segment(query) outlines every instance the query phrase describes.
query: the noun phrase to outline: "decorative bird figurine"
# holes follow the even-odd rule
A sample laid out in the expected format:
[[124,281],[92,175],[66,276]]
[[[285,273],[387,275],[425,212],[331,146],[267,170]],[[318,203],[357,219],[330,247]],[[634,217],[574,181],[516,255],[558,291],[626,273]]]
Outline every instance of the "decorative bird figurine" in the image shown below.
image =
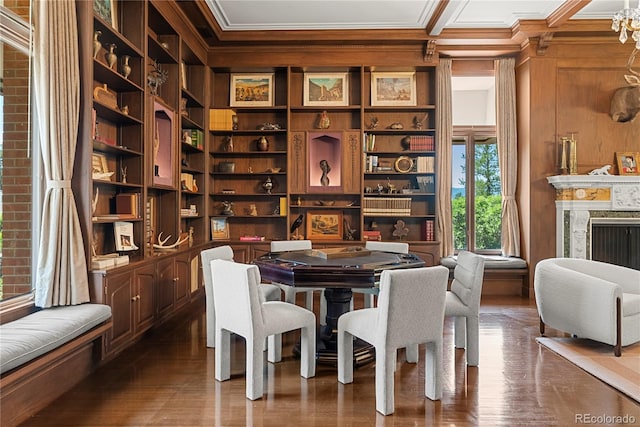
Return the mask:
[[330,119],[329,119],[327,111],[325,109],[320,115],[318,123],[318,128],[321,129],[328,129],[330,126]]
[[301,213],[294,221],[291,226],[290,229],[290,233],[294,233],[301,225],[303,221],[304,216]]

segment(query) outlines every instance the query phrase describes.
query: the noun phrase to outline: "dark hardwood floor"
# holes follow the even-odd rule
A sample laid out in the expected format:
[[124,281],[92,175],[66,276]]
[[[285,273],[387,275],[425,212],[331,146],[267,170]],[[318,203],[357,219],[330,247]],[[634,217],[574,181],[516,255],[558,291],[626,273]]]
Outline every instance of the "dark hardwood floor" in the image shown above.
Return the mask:
[[284,338],[283,363],[265,365],[265,395],[261,400],[250,401],[245,398],[244,363],[244,341],[236,338],[232,360],[232,380],[220,383],[214,380],[214,349],[206,349],[204,307],[154,331],[140,342],[101,368],[65,395],[22,425],[27,426],[304,426],[420,426],[424,425],[447,426],[483,425],[488,426],[566,426],[576,424],[576,414],[609,415],[633,415],[640,424],[640,405],[535,342],[539,333],[537,313],[533,302],[515,297],[483,297],[481,310],[480,365],[476,368],[466,368],[463,350],[453,350],[451,320],[445,322],[444,393],[441,401],[431,401],[424,397],[424,356],[417,365],[404,363],[404,354],[400,351],[395,381],[395,414],[385,417],[375,411],[374,364],[355,370],[353,385],[339,385],[335,368],[319,365],[316,377],[306,380],[299,376],[299,363],[290,353],[297,336],[292,332]]

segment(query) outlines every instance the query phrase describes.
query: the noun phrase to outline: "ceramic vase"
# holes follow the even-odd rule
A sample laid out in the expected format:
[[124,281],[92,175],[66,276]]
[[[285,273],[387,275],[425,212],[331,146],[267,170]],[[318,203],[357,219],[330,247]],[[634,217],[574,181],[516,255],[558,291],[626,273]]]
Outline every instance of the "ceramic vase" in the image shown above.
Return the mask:
[[93,45],[93,58],[96,59],[99,52],[102,46],[101,42],[98,39],[101,34],[102,34],[101,31],[97,30],[94,32]]
[[258,151],[268,151],[269,147],[269,142],[266,137],[263,136],[259,138],[257,142],[257,147]]
[[130,74],[132,70],[130,65],[129,64],[130,56],[125,54],[122,58],[122,64],[121,71],[124,78],[127,79]]
[[117,56],[114,51],[116,47],[116,45],[114,44],[110,44],[106,47],[108,47],[107,53],[105,54],[105,58],[109,67],[113,69],[113,68],[117,61]]

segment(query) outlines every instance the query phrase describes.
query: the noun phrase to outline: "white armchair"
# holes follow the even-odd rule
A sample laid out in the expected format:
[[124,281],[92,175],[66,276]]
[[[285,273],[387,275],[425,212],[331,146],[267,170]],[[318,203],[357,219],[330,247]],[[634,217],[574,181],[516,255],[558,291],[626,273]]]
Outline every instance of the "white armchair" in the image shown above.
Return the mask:
[[571,258],[551,258],[539,262],[536,266],[534,280],[535,299],[540,317],[540,332],[544,335],[545,325],[579,337],[593,340],[614,346],[614,355],[621,356],[621,347],[640,341],[640,271],[602,262]]

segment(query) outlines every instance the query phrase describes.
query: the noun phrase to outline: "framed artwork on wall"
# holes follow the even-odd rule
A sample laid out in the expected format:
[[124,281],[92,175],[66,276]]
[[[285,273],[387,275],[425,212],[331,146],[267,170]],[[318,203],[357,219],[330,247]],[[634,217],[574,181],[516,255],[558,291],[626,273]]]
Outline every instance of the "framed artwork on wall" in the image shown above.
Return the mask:
[[342,212],[330,211],[308,211],[306,219],[306,238],[314,240],[342,240],[343,236],[343,217]]
[[381,73],[371,72],[371,106],[416,106],[416,83],[415,72],[379,72]]
[[638,160],[640,153],[636,152],[616,152],[616,156],[618,168],[619,175],[639,175],[640,173],[638,167]]
[[212,240],[229,240],[230,236],[229,232],[229,228],[227,218],[221,217],[211,218],[211,236]]
[[93,5],[94,13],[112,26],[116,30],[118,29],[117,22],[117,16],[116,9],[115,0],[93,0]]
[[348,96],[349,92],[348,83],[348,73],[305,73],[304,78],[304,94],[303,105],[308,106],[347,106],[349,102]]
[[264,74],[232,74],[230,88],[230,106],[274,106],[273,96],[274,90],[273,83],[274,73],[266,73]]

